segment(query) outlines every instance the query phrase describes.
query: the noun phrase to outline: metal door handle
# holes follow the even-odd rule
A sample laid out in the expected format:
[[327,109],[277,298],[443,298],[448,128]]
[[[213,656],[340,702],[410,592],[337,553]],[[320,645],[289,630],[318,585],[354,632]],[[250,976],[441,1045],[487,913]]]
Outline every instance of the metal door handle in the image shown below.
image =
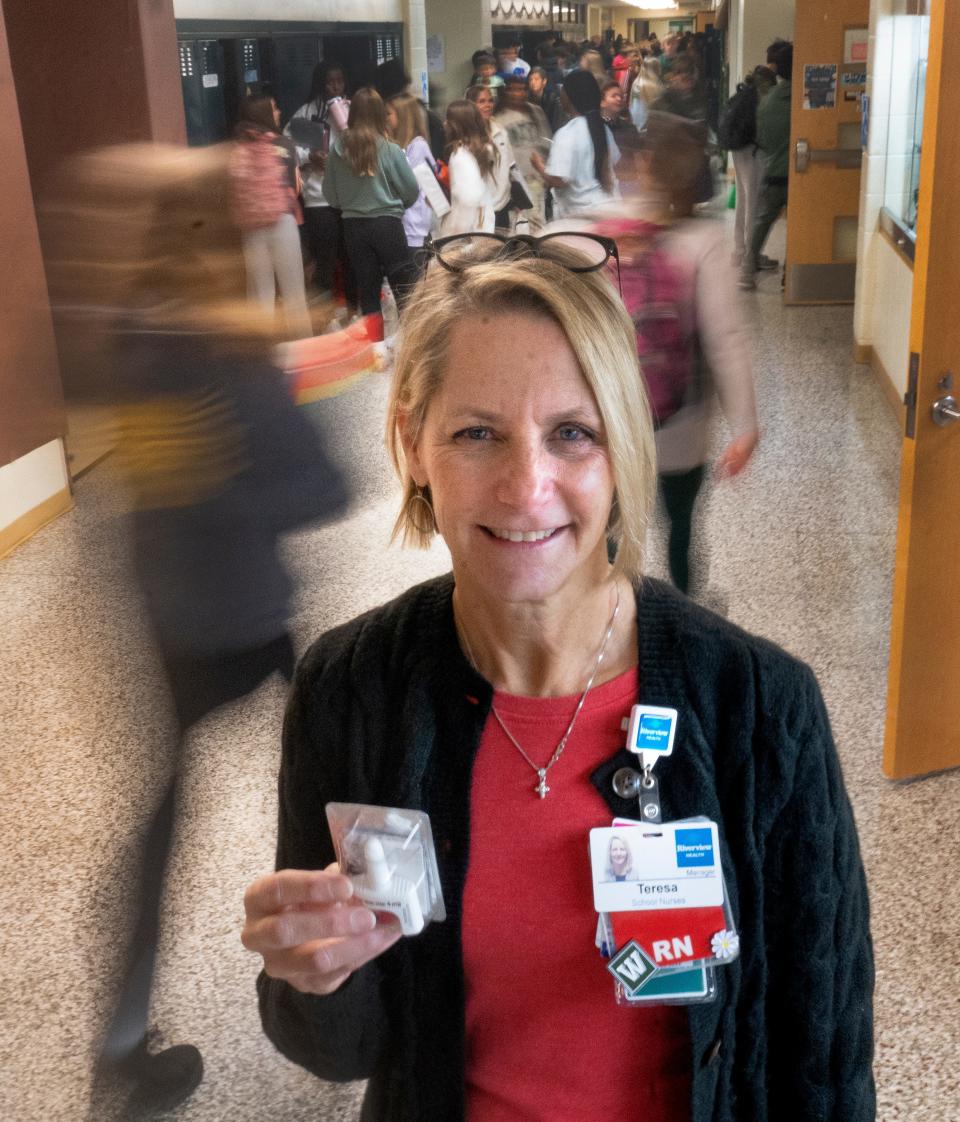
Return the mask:
[[811,163],[819,163],[836,162],[839,168],[846,168],[859,167],[861,163],[862,153],[860,148],[812,148],[806,139],[801,138],[796,141],[795,152],[795,169],[798,173],[807,171]]
[[960,419],[960,411],[957,407],[957,400],[951,395],[946,395],[934,403],[932,407],[932,417],[935,423],[941,426],[946,426]]

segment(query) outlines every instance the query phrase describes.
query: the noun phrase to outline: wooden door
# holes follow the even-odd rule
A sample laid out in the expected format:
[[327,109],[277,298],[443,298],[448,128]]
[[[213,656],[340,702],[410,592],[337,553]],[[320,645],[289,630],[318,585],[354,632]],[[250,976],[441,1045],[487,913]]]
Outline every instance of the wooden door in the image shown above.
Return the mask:
[[956,79],[957,45],[960,41],[960,6],[953,0],[931,0],[929,48],[921,162],[911,327],[911,364],[916,376],[915,434],[903,440],[899,521],[894,585],[884,772],[891,778],[906,778],[960,765],[960,601],[955,590],[960,554],[960,421],[935,424],[931,406],[950,392],[960,402],[960,317],[957,310],[957,278],[960,274],[960,136],[960,83]]
[[[865,52],[869,13],[869,0],[797,0],[795,17],[791,125],[791,147],[785,283],[786,304],[846,303],[854,300],[861,163],[859,84],[850,80],[866,73],[866,60],[856,64],[844,60]],[[853,47],[856,36],[845,34],[862,28],[862,46]],[[808,162],[798,158],[798,145],[808,153]]]

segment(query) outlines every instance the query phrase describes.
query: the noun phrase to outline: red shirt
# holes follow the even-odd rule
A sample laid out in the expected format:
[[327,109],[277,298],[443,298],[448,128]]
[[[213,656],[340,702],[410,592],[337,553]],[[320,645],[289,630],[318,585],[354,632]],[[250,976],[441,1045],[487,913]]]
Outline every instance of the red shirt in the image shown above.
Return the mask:
[[[542,801],[535,792],[538,777],[506,736],[491,712],[484,729],[474,770],[471,797],[471,855],[463,902],[463,956],[466,982],[467,1080],[467,1122],[579,1122],[642,1116],[645,1122],[683,1122],[690,1117],[691,1058],[687,1013],[682,1007],[625,1008],[614,1004],[614,983],[595,944],[597,916],[593,906],[588,837],[590,828],[611,825],[611,813],[588,777],[626,742],[620,724],[636,700],[638,675],[632,670],[591,691],[560,761],[548,773],[549,794]],[[541,766],[549,760],[572,715],[578,698],[528,698],[496,693],[493,704],[531,759]]]

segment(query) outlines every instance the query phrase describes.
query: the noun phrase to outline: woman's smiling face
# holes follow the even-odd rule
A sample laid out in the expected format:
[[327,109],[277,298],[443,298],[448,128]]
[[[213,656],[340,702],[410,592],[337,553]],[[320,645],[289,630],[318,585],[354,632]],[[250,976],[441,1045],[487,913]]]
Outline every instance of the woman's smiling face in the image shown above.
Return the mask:
[[476,96],[475,103],[477,108],[484,120],[491,120],[495,106],[495,99],[493,94],[487,89],[482,89]]
[[611,866],[617,870],[622,870],[627,864],[629,853],[625,843],[620,838],[613,838],[610,843],[609,852]]
[[442,384],[430,402],[420,434],[404,433],[404,444],[413,478],[420,487],[429,486],[437,524],[451,553],[456,581],[500,602],[546,602],[555,596],[576,597],[607,573],[606,531],[614,493],[614,478],[601,414],[562,328],[543,315],[500,312],[461,319],[451,334]]

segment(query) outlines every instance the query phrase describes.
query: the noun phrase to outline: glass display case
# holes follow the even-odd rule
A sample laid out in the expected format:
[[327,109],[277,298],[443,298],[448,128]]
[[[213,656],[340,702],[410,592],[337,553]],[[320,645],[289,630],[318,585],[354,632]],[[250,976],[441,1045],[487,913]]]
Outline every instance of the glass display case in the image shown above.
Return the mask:
[[891,52],[890,65],[890,107],[887,130],[883,209],[881,213],[881,224],[898,244],[912,259],[916,228],[929,32],[928,0],[894,0],[888,40]]

